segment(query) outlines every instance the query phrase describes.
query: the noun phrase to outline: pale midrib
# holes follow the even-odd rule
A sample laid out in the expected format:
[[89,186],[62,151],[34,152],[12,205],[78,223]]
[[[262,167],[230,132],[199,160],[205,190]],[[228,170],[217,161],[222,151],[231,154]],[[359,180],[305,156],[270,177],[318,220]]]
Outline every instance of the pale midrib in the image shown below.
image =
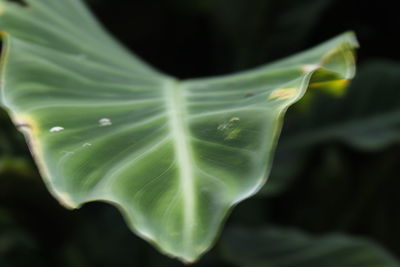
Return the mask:
[[189,141],[189,131],[185,119],[187,117],[185,99],[183,95],[182,87],[175,81],[169,81],[165,87],[170,126],[173,140],[176,159],[179,167],[179,174],[180,190],[183,197],[183,236],[184,248],[189,250],[192,245],[193,235],[193,230],[192,228],[196,220],[195,215],[195,207],[196,205],[194,195],[195,197],[192,155],[191,147]]

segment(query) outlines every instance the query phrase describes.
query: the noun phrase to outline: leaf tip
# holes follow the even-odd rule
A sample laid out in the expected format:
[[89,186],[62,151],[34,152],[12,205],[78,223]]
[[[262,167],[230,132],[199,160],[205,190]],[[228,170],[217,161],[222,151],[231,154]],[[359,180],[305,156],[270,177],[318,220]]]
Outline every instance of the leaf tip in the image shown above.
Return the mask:
[[194,264],[198,263],[198,262],[203,254],[202,252],[200,255],[192,256],[194,255],[190,256],[183,256],[177,257],[178,260],[182,262],[185,266],[190,266]]
[[360,46],[360,44],[359,43],[355,32],[350,30],[350,31],[345,32],[344,34],[347,38],[349,43],[350,43],[353,48],[359,48]]

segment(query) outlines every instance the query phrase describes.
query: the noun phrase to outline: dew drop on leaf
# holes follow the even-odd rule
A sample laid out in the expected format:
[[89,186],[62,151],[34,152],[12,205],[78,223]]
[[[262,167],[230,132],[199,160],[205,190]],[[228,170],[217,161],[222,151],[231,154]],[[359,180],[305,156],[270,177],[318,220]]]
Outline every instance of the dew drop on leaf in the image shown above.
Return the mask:
[[65,129],[63,128],[65,127],[58,126],[56,126],[52,128],[51,127],[50,132],[54,133],[55,132],[59,132]]
[[101,126],[108,126],[112,125],[112,123],[110,119],[108,118],[103,118],[99,120],[100,127]]

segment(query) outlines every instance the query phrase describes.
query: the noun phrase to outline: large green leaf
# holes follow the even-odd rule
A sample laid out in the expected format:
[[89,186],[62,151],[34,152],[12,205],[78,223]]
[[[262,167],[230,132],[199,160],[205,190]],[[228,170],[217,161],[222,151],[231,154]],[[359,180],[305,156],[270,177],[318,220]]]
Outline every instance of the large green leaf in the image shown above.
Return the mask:
[[14,122],[26,135],[32,152],[49,189],[60,202],[70,208],[76,208],[88,201],[107,201],[117,206],[122,212],[133,231],[154,244],[163,252],[189,262],[194,261],[212,245],[223,221],[232,206],[257,192],[264,183],[270,168],[271,157],[280,129],[283,115],[286,109],[303,95],[310,82],[335,82],[350,79],[354,73],[353,49],[357,46],[354,35],[347,33],[300,55],[249,71],[229,76],[181,81],[158,72],[127,51],[107,35],[78,0],[28,0],[25,7],[3,0],[0,6],[0,28],[5,31],[5,46],[3,56],[1,101],[11,114]]
[[223,255],[229,261],[234,263],[240,267],[335,267],[339,266],[344,267],[396,267],[400,266],[396,259],[379,246],[369,241],[359,238],[354,238],[346,236],[342,234],[333,234],[321,236],[312,236],[293,229],[275,228],[274,227],[267,229],[245,230],[239,228],[235,228],[228,230],[223,239],[222,246]]

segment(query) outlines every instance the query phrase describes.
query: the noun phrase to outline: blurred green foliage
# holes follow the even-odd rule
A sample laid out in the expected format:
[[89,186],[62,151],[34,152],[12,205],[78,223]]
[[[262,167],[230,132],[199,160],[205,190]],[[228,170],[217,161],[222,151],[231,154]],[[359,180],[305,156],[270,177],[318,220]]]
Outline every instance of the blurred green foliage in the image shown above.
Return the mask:
[[[389,0],[366,4],[355,0],[191,0],[112,1],[92,0],[88,3],[110,31],[125,44],[145,59],[163,71],[182,78],[223,74],[252,67],[295,53],[349,29],[357,32],[361,45],[358,75],[345,94],[337,96],[323,92],[311,91],[312,96],[288,111],[270,180],[259,195],[240,204],[229,219],[221,241],[196,266],[275,266],[265,261],[265,255],[282,255],[278,260],[320,245],[313,242],[342,238],[349,248],[334,255],[338,261],[344,253],[349,261],[335,265],[330,262],[313,262],[306,266],[366,266],[353,264],[361,257],[373,257],[367,262],[382,261],[371,266],[398,266],[392,256],[400,258],[400,214],[397,209],[400,202],[399,188],[400,128],[400,41],[395,39],[400,22],[393,3]],[[64,266],[68,267],[117,266],[159,267],[182,266],[178,262],[161,255],[144,241],[132,235],[115,209],[103,203],[91,203],[77,211],[65,211],[48,193],[33,163],[22,136],[16,130],[5,113],[0,111],[0,266]],[[306,241],[308,247],[300,246],[278,251],[283,237]],[[367,253],[356,250],[357,245],[367,249]]]

